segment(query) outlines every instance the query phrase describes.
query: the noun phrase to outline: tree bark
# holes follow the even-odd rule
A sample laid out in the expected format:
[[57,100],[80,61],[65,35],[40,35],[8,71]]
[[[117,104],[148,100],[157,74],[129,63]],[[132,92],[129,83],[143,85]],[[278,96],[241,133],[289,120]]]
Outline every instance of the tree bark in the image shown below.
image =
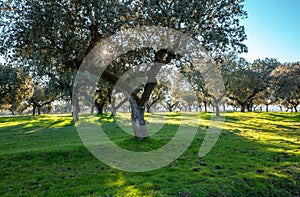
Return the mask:
[[48,114],[52,114],[53,112],[53,108],[51,104],[52,103],[48,104],[47,108],[47,112]]
[[97,108],[97,113],[100,114],[98,115],[103,114],[104,108],[104,103],[99,103],[101,104],[95,103],[95,107]]
[[246,104],[242,104],[241,107],[241,112],[245,112],[246,108]]
[[217,103],[215,106],[216,114],[216,116],[220,116],[220,107]]
[[246,106],[248,112],[252,112],[252,103],[250,101]]
[[91,109],[90,113],[93,114],[94,114],[95,108],[95,106],[92,106]]
[[168,104],[168,111],[171,112],[172,112],[172,105]]
[[269,112],[269,106],[270,105],[266,104],[266,112]]
[[33,106],[33,110],[32,115],[35,116],[36,108],[37,107]]
[[207,102],[206,101],[202,102],[204,103],[204,111],[207,112]]
[[79,113],[80,111],[78,98],[74,98],[72,102],[73,111],[72,114],[74,122],[80,121],[79,120]]
[[147,113],[151,113],[151,109],[150,111],[151,106],[149,105],[147,105],[146,108]]
[[136,139],[141,140],[150,136],[146,127],[146,122],[144,118],[145,107],[143,106],[139,106],[137,102],[132,98],[130,99],[131,109],[131,120],[133,128],[133,129]]
[[15,115],[14,111],[12,110],[10,110],[13,116]]
[[[128,101],[128,99],[126,98],[124,99],[116,106],[115,105],[115,99],[111,99],[111,116],[115,116],[117,111],[122,105]],[[129,111],[130,113],[130,108]]]

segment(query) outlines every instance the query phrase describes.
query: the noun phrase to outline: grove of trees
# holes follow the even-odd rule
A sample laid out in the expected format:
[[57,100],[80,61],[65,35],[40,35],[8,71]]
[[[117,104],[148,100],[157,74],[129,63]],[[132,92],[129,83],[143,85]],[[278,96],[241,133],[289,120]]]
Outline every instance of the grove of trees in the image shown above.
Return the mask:
[[[13,113],[17,112],[22,113],[27,106],[32,106],[34,115],[36,108],[39,115],[43,106],[48,106],[49,110],[54,101],[61,101],[72,102],[74,119],[77,120],[80,109],[80,103],[72,99],[74,78],[86,55],[102,40],[121,30],[139,26],[159,26],[168,27],[189,34],[200,43],[211,55],[216,68],[222,75],[226,91],[219,97],[209,94],[208,87],[200,72],[194,69],[192,64],[185,63],[183,59],[176,54],[163,48],[142,48],[130,51],[119,57],[108,66],[98,83],[94,100],[95,106],[98,113],[102,113],[106,107],[110,106],[112,113],[124,102],[123,98],[113,97],[113,87],[123,74],[143,63],[149,65],[148,72],[152,74],[154,80],[148,81],[131,93],[129,100],[132,116],[132,122],[136,136],[149,137],[145,129],[144,112],[154,110],[153,106],[159,103],[169,111],[173,111],[176,107],[182,110],[208,110],[208,106],[213,106],[219,116],[219,104],[230,105],[239,108],[241,112],[252,111],[258,104],[267,106],[277,104],[288,109],[292,108],[297,112],[297,107],[300,103],[300,62],[282,64],[275,59],[268,58],[250,63],[237,55],[248,50],[243,42],[246,38],[244,28],[239,21],[247,16],[243,8],[243,2],[239,0],[214,0],[210,1],[202,0],[165,0],[161,1],[151,0],[62,0],[53,1],[39,0],[14,0],[9,4],[5,1],[0,2],[1,6],[7,8],[0,11],[0,26],[0,55],[6,58],[6,63],[0,67],[0,109],[7,109]],[[178,68],[186,78],[192,89],[197,92],[196,103],[187,93],[181,98],[177,98],[157,77],[161,67],[151,66],[152,62],[173,65]]]

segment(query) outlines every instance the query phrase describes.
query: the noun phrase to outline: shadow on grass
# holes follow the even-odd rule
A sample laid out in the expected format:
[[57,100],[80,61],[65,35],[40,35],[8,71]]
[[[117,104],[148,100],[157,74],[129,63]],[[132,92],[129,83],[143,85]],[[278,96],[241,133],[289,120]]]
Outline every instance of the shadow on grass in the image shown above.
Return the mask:
[[43,115],[39,116],[27,116],[5,117],[0,117],[0,123],[4,123],[4,126],[0,127],[0,132],[17,132],[30,133],[34,133],[35,130],[43,131],[48,130],[44,128],[46,128],[53,129],[67,127],[72,127],[74,126],[74,122],[72,121],[71,116],[56,116]]
[[[103,196],[194,196],[300,196],[300,174],[299,153],[283,151],[291,148],[285,144],[273,144],[273,141],[266,142],[261,140],[248,138],[229,129],[223,131],[217,144],[209,154],[202,158],[197,157],[205,132],[204,130],[200,130],[188,150],[179,158],[167,166],[154,171],[137,173],[125,172],[107,166],[96,159],[82,146],[65,150],[47,151],[37,151],[0,156],[0,166],[2,170],[0,184],[0,195],[31,195],[36,194],[58,196],[64,195]],[[106,122],[102,127],[107,128],[117,127],[110,136],[120,140],[122,144],[132,146],[146,150],[148,145],[149,141],[136,142],[130,134],[122,135],[114,122]],[[162,133],[151,140],[152,145],[161,145],[165,142],[162,140],[165,135],[171,137],[173,133],[168,133],[174,125],[168,124],[163,129],[166,133]],[[240,124],[241,120],[235,116],[230,120],[241,130],[248,126]],[[245,128],[256,132],[254,127]]]

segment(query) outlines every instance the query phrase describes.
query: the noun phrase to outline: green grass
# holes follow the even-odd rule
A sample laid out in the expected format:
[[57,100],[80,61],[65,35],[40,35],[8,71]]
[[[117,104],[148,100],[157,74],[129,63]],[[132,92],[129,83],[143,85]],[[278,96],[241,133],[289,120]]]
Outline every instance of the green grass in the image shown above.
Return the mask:
[[[72,122],[71,117],[66,115],[52,116],[30,116],[0,117],[0,196],[300,196],[300,113],[241,113],[226,113],[226,122],[218,141],[210,153],[202,158],[198,158],[198,152],[206,132],[206,128],[209,124],[211,113],[200,113],[201,120],[198,126],[188,119],[197,116],[196,114],[185,114],[186,124],[192,127],[200,126],[192,144],[182,156],[167,166],[150,172],[125,172],[110,167],[97,160],[83,145]],[[162,117],[149,116],[148,121],[153,122],[153,131],[161,126],[161,130],[145,141],[137,141],[129,134],[121,130],[117,123],[123,128],[130,128],[129,122],[124,121],[128,114],[122,114],[116,123],[111,117],[104,115],[98,118],[108,136],[120,146],[134,151],[146,151],[156,149],[167,143],[174,136],[180,120],[179,114],[174,113],[166,115],[166,121],[164,125],[159,121]]]

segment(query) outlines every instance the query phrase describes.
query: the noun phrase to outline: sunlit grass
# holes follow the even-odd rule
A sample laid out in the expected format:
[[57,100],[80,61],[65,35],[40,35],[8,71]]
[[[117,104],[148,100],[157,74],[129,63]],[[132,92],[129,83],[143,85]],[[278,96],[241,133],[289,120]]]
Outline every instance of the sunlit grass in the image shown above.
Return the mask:
[[[0,196],[300,196],[300,113],[245,113],[234,112],[226,114],[226,121],[220,137],[215,146],[209,154],[202,158],[198,158],[198,152],[209,125],[212,113],[184,113],[181,117],[179,113],[169,113],[145,114],[148,127],[153,130],[151,138],[143,141],[136,141],[131,134],[123,131],[123,126],[130,131],[131,127],[128,113],[118,114],[116,119],[107,114],[98,117],[99,123],[110,138],[118,145],[129,150],[142,151],[147,151],[159,148],[170,141],[175,134],[180,123],[190,127],[198,127],[198,132],[192,144],[182,156],[167,166],[157,170],[140,173],[124,172],[110,167],[97,160],[83,145],[73,123],[71,115],[47,116],[32,116],[0,117]],[[196,121],[200,116],[200,124]]]

